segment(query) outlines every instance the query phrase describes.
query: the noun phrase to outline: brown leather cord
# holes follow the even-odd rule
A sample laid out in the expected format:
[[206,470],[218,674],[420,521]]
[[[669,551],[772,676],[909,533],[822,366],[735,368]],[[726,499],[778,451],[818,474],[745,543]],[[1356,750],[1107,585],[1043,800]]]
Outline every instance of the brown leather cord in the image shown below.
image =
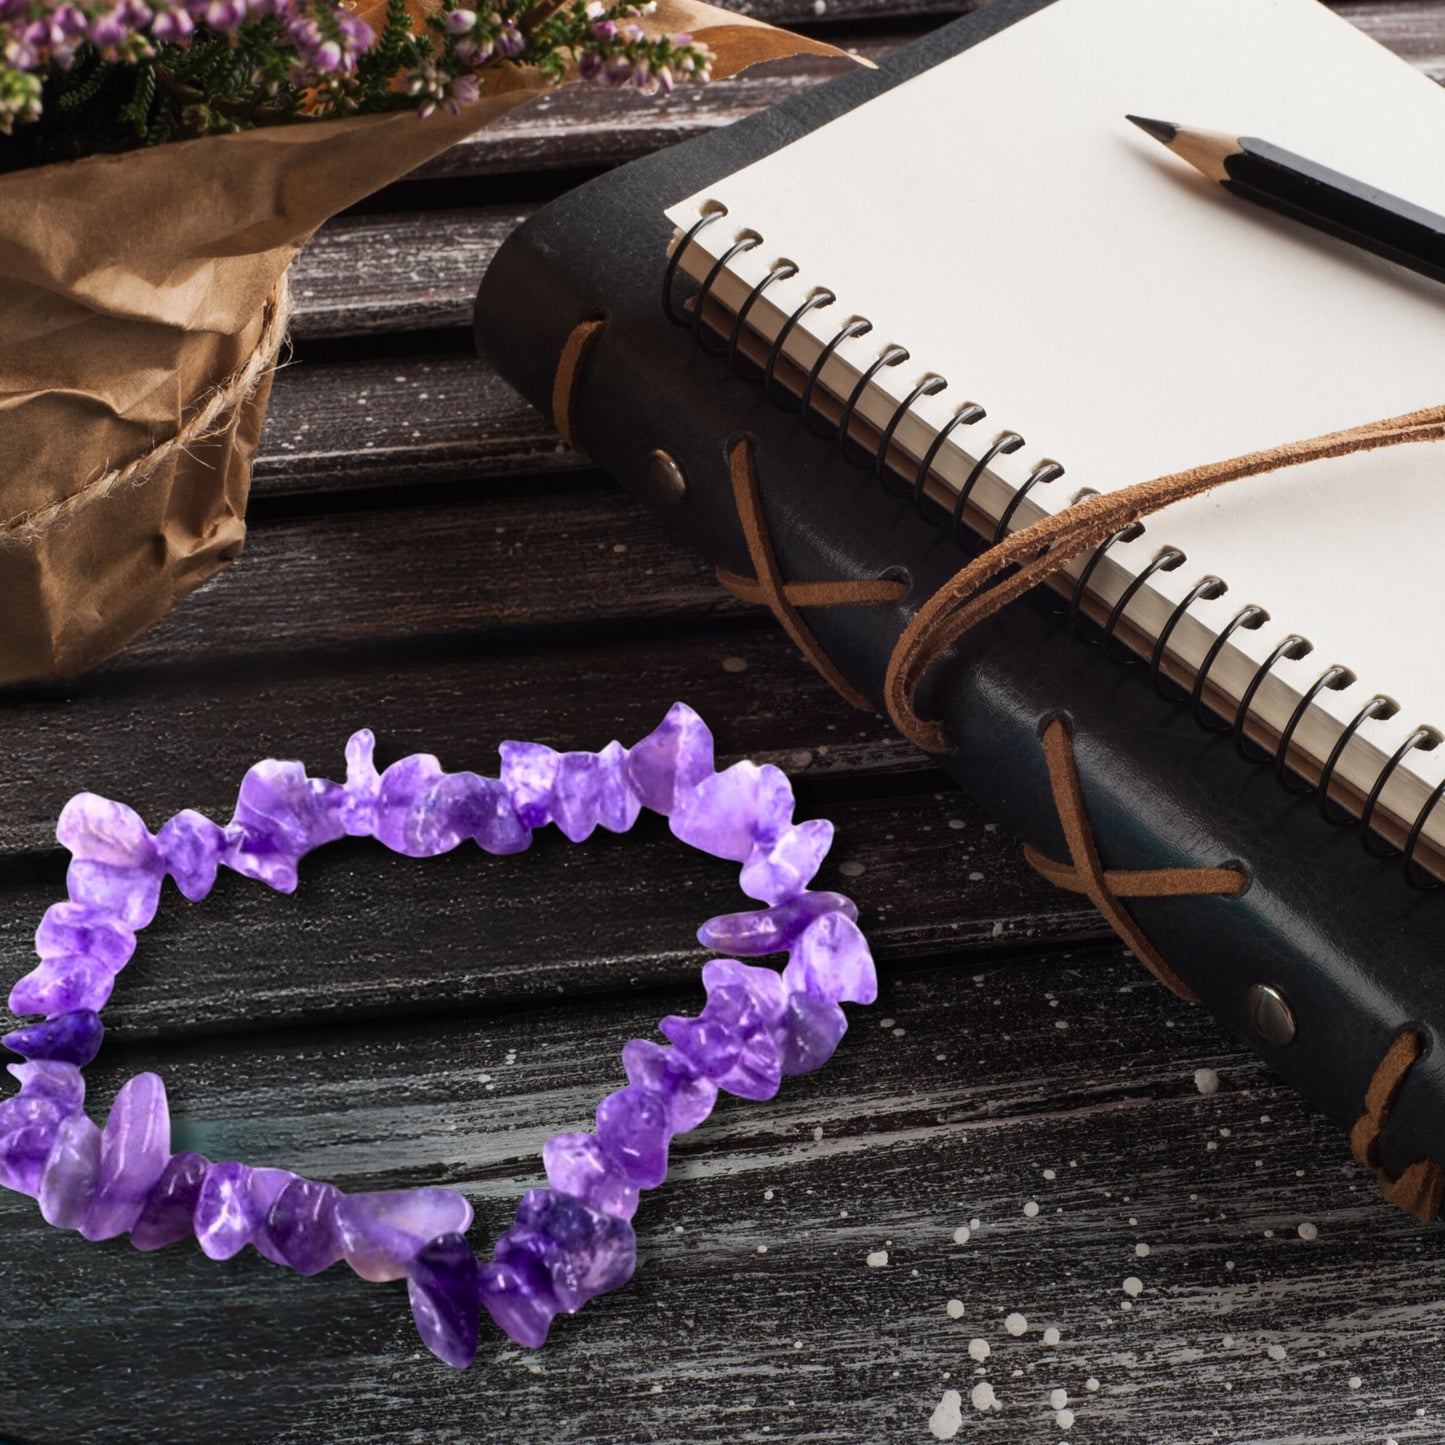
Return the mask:
[[554,379],[552,395],[552,409],[554,425],[562,441],[570,448],[578,450],[575,434],[575,410],[582,367],[605,324],[604,319],[592,319],[578,324],[569,335],[562,350]]
[[[1232,481],[1310,462],[1386,447],[1445,438],[1445,406],[1436,406],[1183,471],[1106,494],[1090,496],[1076,505],[1014,533],[961,569],[917,612],[893,649],[885,680],[885,705],[897,728],[928,752],[948,752],[953,745],[940,723],[919,718],[913,705],[917,687],[931,664],[970,629],[1061,570],[1074,559],[1103,543],[1109,536],[1162,507]],[[1000,576],[1015,565],[1018,571]]]
[[745,601],[767,604],[794,642],[823,677],[848,701],[862,710],[874,711],[874,704],[845,678],[821,647],[797,608],[873,604],[898,600],[909,588],[902,579],[784,583],[763,515],[753,441],[742,437],[729,449],[728,458],[736,506],[756,576],[751,579],[718,567],[717,579],[729,591]]
[[1412,1025],[1403,1028],[1378,1066],[1367,1091],[1365,1111],[1353,1128],[1350,1145],[1357,1160],[1374,1171],[1384,1197],[1422,1220],[1429,1220],[1438,1212],[1445,1190],[1445,1171],[1432,1159],[1419,1160],[1394,1177],[1381,1163],[1378,1143],[1399,1091],[1411,1067],[1425,1054],[1429,1042],[1423,1031]]
[[1215,895],[1238,895],[1247,884],[1247,877],[1237,868],[1178,868],[1152,870],[1105,870],[1090,824],[1076,765],[1070,730],[1062,718],[1054,717],[1045,727],[1042,738],[1051,787],[1071,860],[1061,864],[1026,845],[1025,858],[1042,876],[1057,886],[1086,895],[1144,965],[1172,992],[1190,1002],[1198,1002],[1198,995],[1185,984],[1156,951],[1120,902],[1122,898]]

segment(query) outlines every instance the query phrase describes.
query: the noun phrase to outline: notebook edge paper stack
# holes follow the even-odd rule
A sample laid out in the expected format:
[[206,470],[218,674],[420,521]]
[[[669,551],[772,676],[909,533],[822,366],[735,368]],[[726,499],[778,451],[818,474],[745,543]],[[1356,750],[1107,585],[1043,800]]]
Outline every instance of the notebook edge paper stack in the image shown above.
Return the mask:
[[[1250,885],[1239,897],[1128,898],[1127,913],[1157,951],[1224,1024],[1344,1129],[1355,1123],[1375,1070],[1403,1023],[1445,1021],[1445,986],[1436,963],[1443,901],[1408,888],[1398,863],[1369,856],[1356,829],[1327,827],[1313,799],[1291,797],[1266,769],[1242,762],[1231,738],[1201,732],[1187,710],[1156,695],[1141,667],[1117,666],[1029,598],[992,619],[924,680],[919,711],[941,718],[960,747],[940,762],[1014,835],[1056,860],[1070,857],[1039,738],[1043,723],[1067,715],[1090,824],[1108,869],[1242,866]],[[879,72],[855,72],[734,126],[619,169],[548,206],[509,237],[489,269],[477,299],[476,332],[481,352],[536,405],[551,413],[558,363],[580,323],[601,319],[570,393],[575,444],[636,494],[676,537],[731,573],[755,575],[728,468],[729,442],[752,438],[765,522],[783,579],[805,583],[906,574],[910,590],[896,603],[802,609],[808,627],[845,677],[878,705],[888,656],[915,609],[959,568],[960,551],[911,504],[878,486],[871,467],[849,466],[834,443],[819,437],[662,314],[661,286],[673,230],[666,209],[1049,3],[1000,0],[892,55]],[[1436,1151],[1445,1093],[1445,1051],[1433,1050],[1410,1070],[1380,1142],[1381,1166],[1395,1172]],[[1294,1028],[1287,1042],[1265,1036],[1255,1003],[1262,984],[1287,1000]],[[686,481],[682,497],[654,457],[671,457]]]

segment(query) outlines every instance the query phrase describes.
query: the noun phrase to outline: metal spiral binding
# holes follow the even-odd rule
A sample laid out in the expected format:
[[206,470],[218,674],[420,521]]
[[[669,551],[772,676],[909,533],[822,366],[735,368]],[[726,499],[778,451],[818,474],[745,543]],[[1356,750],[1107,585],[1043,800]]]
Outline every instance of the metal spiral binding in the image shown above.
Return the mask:
[[[856,317],[833,334],[806,375],[800,397],[778,384],[777,371],[789,338],[805,315],[837,301],[833,291],[817,288],[787,316],[772,342],[765,363],[742,365],[741,339],[754,306],[773,285],[798,275],[796,264],[780,259],[749,292],[734,318],[725,344],[718,346],[707,334],[702,315],[713,286],[734,257],[764,243],[756,232],[746,231],[713,263],[685,315],[674,304],[675,281],[681,258],[701,231],[728,212],[720,208],[705,212],[677,241],[664,272],[662,306],[668,320],[691,331],[698,346],[708,354],[725,355],[736,377],[761,384],[768,399],[783,410],[801,413],[813,434],[835,443],[848,463],[872,468],[875,479],[890,495],[910,501],[919,515],[968,553],[1001,542],[1028,492],[1065,474],[1061,463],[1039,463],[1009,501],[988,538],[963,520],[974,488],[999,456],[1013,454],[1026,444],[1021,433],[1003,429],[974,463],[949,508],[929,497],[926,486],[940,452],[955,432],[987,418],[984,406],[966,400],[934,436],[911,479],[894,471],[890,456],[898,426],[922,398],[947,390],[948,380],[930,373],[897,404],[871,453],[850,432],[858,405],[881,370],[910,360],[908,349],[889,343],[861,375],[842,407],[838,424],[817,425],[814,401],[823,369],[844,342],[872,332],[872,321]],[[1195,603],[1219,599],[1229,590],[1224,580],[1211,574],[1197,582],[1175,607],[1153,644],[1147,663],[1154,690],[1168,702],[1188,705],[1198,726],[1211,733],[1230,734],[1239,757],[1256,765],[1270,764],[1279,787],[1298,796],[1316,794],[1319,814],[1333,826],[1359,826],[1362,848],[1373,857],[1401,859],[1403,876],[1416,890],[1433,891],[1443,882],[1423,869],[1416,858],[1424,828],[1445,795],[1445,780],[1436,786],[1416,814],[1400,848],[1382,842],[1373,822],[1379,800],[1392,775],[1411,751],[1433,751],[1443,738],[1431,727],[1417,727],[1382,766],[1357,817],[1329,796],[1329,786],[1346,747],[1366,721],[1393,716],[1396,704],[1381,696],[1371,697],[1342,732],[1314,783],[1288,761],[1294,733],[1320,692],[1352,686],[1356,676],[1338,664],[1325,670],[1300,699],[1274,748],[1263,748],[1246,737],[1247,722],[1259,688],[1278,663],[1308,656],[1314,645],[1296,633],[1283,638],[1256,671],[1229,719],[1204,698],[1209,673],[1234,632],[1258,629],[1270,620],[1268,612],[1251,604],[1240,609],[1212,642],[1188,689],[1177,687],[1162,671],[1170,636]],[[1111,547],[1136,542],[1148,529],[1136,521],[1107,537],[1085,560],[1065,608],[1053,608],[1073,632],[1118,665],[1135,666],[1142,660],[1115,636],[1135,597],[1156,574],[1174,571],[1188,561],[1184,551],[1166,546],[1128,583],[1094,636],[1087,635],[1083,606],[1092,576]]]

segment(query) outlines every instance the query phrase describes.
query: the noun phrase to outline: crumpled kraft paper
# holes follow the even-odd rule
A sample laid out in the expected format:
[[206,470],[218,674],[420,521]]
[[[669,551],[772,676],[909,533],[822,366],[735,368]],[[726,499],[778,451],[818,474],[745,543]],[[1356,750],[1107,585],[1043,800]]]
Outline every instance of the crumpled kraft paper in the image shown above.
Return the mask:
[[[257,351],[268,299],[277,295],[292,257],[327,218],[411,170],[545,89],[532,72],[489,71],[487,96],[455,116],[440,112],[422,121],[411,110],[344,120],[303,121],[0,175],[0,683],[76,674],[113,653],[241,551],[250,470],[270,388],[270,372],[219,421],[215,434],[180,447],[117,486],[112,475],[164,445]],[[762,60],[804,52],[841,56],[834,48],[692,0],[665,0],[642,22],[651,32],[690,32],[713,49],[717,79]]]

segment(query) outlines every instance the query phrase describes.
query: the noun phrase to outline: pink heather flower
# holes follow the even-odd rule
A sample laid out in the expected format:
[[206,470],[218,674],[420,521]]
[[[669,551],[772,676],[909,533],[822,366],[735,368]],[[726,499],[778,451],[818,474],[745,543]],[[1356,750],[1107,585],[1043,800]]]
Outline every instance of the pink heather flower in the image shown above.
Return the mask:
[[674,91],[676,82],[671,71],[666,65],[661,65],[655,72],[655,80],[664,94],[670,94]]
[[315,51],[314,62],[317,69],[323,73],[334,73],[342,68],[342,51],[340,46],[335,40],[327,40]]
[[336,22],[346,48],[354,53],[361,53],[369,50],[375,42],[375,32],[368,23],[349,11],[342,9],[336,12]]
[[229,32],[238,29],[245,20],[247,11],[246,0],[210,0],[205,11],[205,20],[208,26],[220,32]]
[[152,25],[152,32],[156,39],[165,42],[178,42],[190,36],[194,30],[194,23],[189,14],[182,10],[177,9],[164,11],[158,14]]
[[98,49],[104,50],[119,44],[125,37],[125,29],[112,11],[99,16],[91,22],[88,38]]
[[615,88],[626,86],[632,80],[633,65],[627,56],[618,54],[609,60],[604,69],[604,78],[607,84]]
[[33,69],[39,58],[38,54],[33,48],[26,46],[16,38],[6,42],[4,54],[7,61],[14,70],[27,71]]
[[586,18],[595,21],[599,19],[605,14],[606,6],[599,0],[590,0],[585,9]]
[[466,36],[456,42],[455,51],[458,58],[464,65],[474,68],[479,68],[492,58],[495,52],[494,46],[489,42],[480,42],[473,37]]
[[458,9],[446,13],[443,20],[443,25],[446,33],[456,36],[464,35],[475,28],[477,23],[477,17],[476,12],[468,9]]
[[55,25],[64,36],[81,36],[85,34],[88,23],[86,17],[79,7],[71,3],[63,3],[56,10],[53,17]]
[[447,88],[447,97],[444,107],[453,115],[459,114],[463,106],[474,103],[479,99],[480,91],[476,78],[470,74],[453,78]]
[[596,39],[604,42],[612,39],[618,34],[618,28],[614,20],[608,19],[602,19],[592,26],[593,35]]
[[496,46],[501,55],[510,59],[522,53],[526,46],[526,40],[519,28],[509,20],[501,30],[496,39]]
[[154,13],[150,6],[142,0],[120,0],[115,12],[119,20],[128,28],[134,30],[140,29],[151,23]]
[[423,120],[428,119],[437,109],[437,105],[435,101],[428,99],[418,109],[418,117]]
[[589,82],[595,80],[602,72],[603,62],[599,53],[591,51],[581,53],[578,59],[578,71],[581,79]]

